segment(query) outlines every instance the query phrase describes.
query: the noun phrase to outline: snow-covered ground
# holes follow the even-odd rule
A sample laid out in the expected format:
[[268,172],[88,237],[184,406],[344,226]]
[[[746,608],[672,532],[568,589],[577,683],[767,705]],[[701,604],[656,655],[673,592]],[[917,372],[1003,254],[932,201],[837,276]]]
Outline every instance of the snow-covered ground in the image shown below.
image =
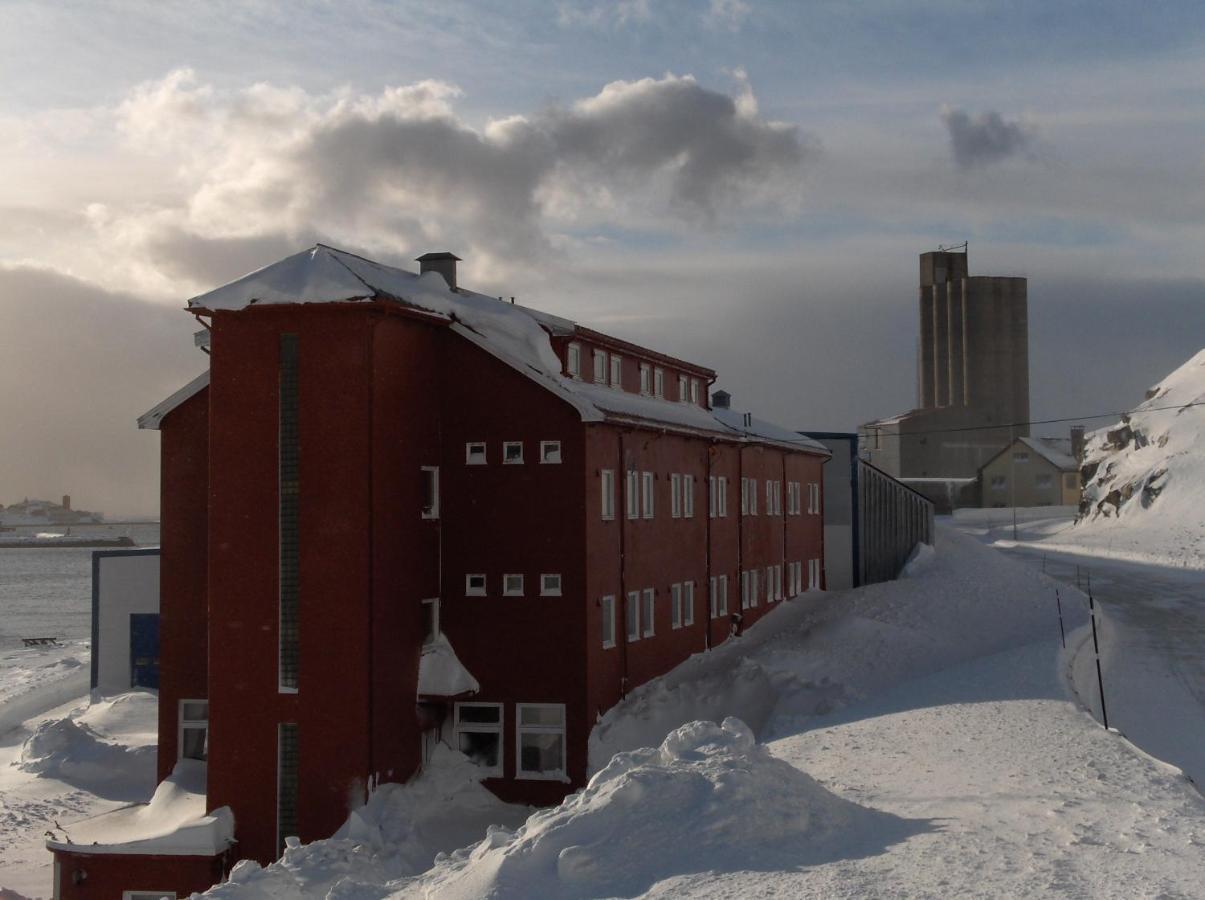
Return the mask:
[[[591,761],[596,773],[588,788],[518,824],[515,811],[489,799],[453,752],[411,786],[385,789],[333,839],[291,849],[268,869],[246,864],[214,895],[228,898],[368,897],[824,896],[1197,897],[1205,894],[1205,801],[1181,773],[1098,726],[1067,684],[1092,697],[1074,650],[1083,646],[1083,596],[1063,586],[1071,652],[1060,652],[1053,581],[943,527],[936,548],[918,555],[904,580],[844,593],[810,594],[785,604],[741,637],[636,691],[601,721],[592,739]],[[460,807],[471,809],[474,826],[496,817],[497,828],[440,835],[420,823],[433,808],[452,818]]]

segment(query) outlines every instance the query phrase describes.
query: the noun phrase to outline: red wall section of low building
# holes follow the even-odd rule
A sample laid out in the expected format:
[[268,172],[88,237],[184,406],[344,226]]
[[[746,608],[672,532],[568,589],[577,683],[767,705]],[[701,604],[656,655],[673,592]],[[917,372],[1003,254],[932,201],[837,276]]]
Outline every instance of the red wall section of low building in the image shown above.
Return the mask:
[[186,897],[195,892],[202,892],[221,880],[237,856],[233,851],[219,857],[190,856],[112,855],[86,854],[55,850],[54,855],[59,870],[55,880],[61,891],[55,895],[58,900],[122,900],[123,892],[132,890],[169,892],[176,896]]
[[161,667],[159,697],[158,780],[169,776],[177,758],[179,700],[204,699],[208,697],[207,664],[208,424],[208,389],[204,389],[168,414],[160,424],[161,482],[160,624]]

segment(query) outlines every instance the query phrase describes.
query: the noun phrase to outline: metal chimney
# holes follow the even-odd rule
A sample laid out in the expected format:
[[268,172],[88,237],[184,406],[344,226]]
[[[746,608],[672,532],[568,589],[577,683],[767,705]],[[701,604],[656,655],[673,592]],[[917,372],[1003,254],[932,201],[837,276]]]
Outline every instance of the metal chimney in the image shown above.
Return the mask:
[[1085,427],[1081,425],[1076,425],[1070,427],[1070,439],[1072,455],[1078,462],[1082,462],[1083,458],[1085,441]]
[[429,252],[415,259],[420,263],[420,274],[424,274],[430,271],[435,271],[443,276],[450,289],[457,290],[457,262],[462,260],[448,250],[442,252]]

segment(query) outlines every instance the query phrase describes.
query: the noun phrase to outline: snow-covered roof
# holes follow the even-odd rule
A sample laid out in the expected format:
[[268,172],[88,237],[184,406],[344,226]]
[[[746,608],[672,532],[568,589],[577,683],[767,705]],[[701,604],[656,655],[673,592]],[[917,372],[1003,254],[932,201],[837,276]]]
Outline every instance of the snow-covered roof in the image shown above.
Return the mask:
[[1062,471],[1073,471],[1078,470],[1079,464],[1074,457],[1040,438],[1026,437],[1020,437],[1020,441]]
[[[585,422],[608,421],[684,429],[732,439],[769,442],[828,456],[826,447],[795,432],[757,419],[746,427],[741,414],[723,410],[721,415],[698,405],[650,397],[577,380],[562,373],[561,363],[548,336],[569,336],[579,331],[575,322],[460,288],[452,291],[441,274],[431,271],[419,275],[320,244],[310,248],[188,301],[189,310],[202,311],[238,310],[254,305],[347,302],[384,299],[448,322],[452,330],[536,382],[574,407]],[[161,411],[159,406],[142,418],[166,415],[170,408]]]
[[159,429],[162,419],[179,406],[208,386],[211,374],[207,370],[196,378],[149,410],[137,419],[139,429],[155,430]]
[[417,693],[419,696],[440,697],[451,697],[478,692],[480,688],[479,683],[460,661],[446,635],[438,634],[432,642],[424,647],[421,655]]
[[195,760],[180,760],[169,777],[158,786],[149,803],[128,806],[67,826],[46,842],[48,849],[78,853],[185,856],[213,856],[226,850],[234,841],[234,819],[229,807],[223,807],[206,814],[206,764]]

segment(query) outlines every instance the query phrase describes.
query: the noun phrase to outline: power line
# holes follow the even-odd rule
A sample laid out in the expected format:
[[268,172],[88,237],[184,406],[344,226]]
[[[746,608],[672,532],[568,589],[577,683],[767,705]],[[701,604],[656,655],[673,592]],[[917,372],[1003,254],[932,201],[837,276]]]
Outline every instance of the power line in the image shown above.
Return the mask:
[[871,424],[870,428],[886,436],[907,437],[922,435],[998,429],[1010,429],[1023,426],[1065,423],[1108,418],[1119,418],[1136,413],[1171,410],[1181,410],[1205,405],[1205,401],[1194,401],[1190,403],[1156,407],[1120,412],[1111,412],[1089,415],[996,424],[967,426],[919,431],[908,431],[902,434],[882,431],[890,426]]

